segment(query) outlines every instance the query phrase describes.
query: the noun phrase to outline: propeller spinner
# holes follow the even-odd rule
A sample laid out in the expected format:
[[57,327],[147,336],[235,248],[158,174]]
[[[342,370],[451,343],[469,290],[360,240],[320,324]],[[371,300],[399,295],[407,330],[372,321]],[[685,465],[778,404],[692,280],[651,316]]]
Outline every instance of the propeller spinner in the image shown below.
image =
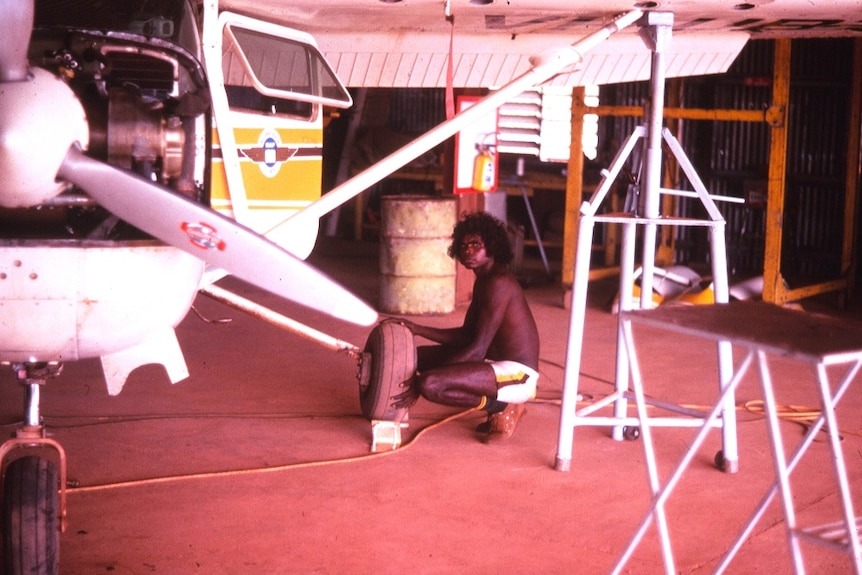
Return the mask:
[[33,68],[25,80],[0,82],[0,129],[3,137],[0,146],[0,173],[5,174],[0,189],[0,206],[11,208],[32,207],[43,203],[60,193],[66,185],[54,179],[67,153],[74,143],[87,147],[89,130],[84,110],[73,92],[64,82],[45,70]]
[[306,306],[357,324],[370,325],[377,321],[378,315],[371,307],[312,267],[251,230],[193,201],[149,180],[88,156],[82,151],[88,145],[89,131],[85,113],[75,94],[64,82],[45,70],[29,67],[26,60],[26,49],[33,20],[33,3],[0,2],[0,20],[5,31],[0,44],[0,171],[4,176],[0,189],[0,207],[30,207],[43,203],[61,192],[66,185],[56,178],[77,185],[113,214],[155,237],[255,285]]

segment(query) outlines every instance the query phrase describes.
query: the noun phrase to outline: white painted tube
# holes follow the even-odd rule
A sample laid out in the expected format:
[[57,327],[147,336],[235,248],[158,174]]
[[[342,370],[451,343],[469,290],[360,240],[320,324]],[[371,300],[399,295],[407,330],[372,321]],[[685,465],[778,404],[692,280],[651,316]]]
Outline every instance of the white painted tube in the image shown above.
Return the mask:
[[343,351],[354,357],[358,357],[362,353],[361,349],[354,345],[331,336],[299,322],[218,286],[210,285],[198,290],[204,295],[290,332],[319,343],[333,351]]
[[542,54],[531,59],[532,67],[528,71],[431,130],[330,191],[316,201],[274,227],[268,233],[274,233],[283,226],[295,224],[306,218],[318,219],[393,173],[408,163],[451,137],[464,128],[525,91],[548,80],[569,66],[581,61],[584,53],[593,48],[617,32],[637,21],[642,15],[641,10],[633,10],[616,18],[613,22],[573,44],[562,49]]

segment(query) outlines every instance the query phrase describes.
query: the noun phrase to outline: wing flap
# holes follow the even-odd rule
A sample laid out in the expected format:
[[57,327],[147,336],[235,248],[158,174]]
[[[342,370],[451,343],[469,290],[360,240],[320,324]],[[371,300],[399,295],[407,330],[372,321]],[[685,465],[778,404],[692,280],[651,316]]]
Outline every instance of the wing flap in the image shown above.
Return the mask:
[[[448,34],[422,34],[406,38],[400,33],[378,33],[350,34],[318,32],[316,36],[322,50],[344,84],[350,87],[421,88],[441,88],[446,87],[448,47]],[[532,34],[512,38],[508,35],[455,34],[453,87],[459,88],[503,86],[530,68],[529,58],[572,42],[560,35]],[[587,52],[582,63],[574,69],[560,74],[547,83],[551,85],[567,86],[600,85],[649,80],[651,54],[637,34],[618,34]],[[665,56],[667,77],[694,76],[725,73],[748,41],[748,34],[737,32],[682,33],[675,35]]]

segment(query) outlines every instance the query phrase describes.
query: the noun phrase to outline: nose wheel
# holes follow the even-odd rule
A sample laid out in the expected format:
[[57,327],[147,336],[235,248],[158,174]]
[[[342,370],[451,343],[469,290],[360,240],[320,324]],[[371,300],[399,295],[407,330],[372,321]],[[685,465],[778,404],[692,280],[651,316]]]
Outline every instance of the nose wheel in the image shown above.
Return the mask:
[[59,497],[59,475],[57,463],[50,459],[38,456],[28,456],[15,459],[6,466],[3,484],[2,526],[3,530],[3,553],[5,573],[57,573],[59,565],[59,544],[61,507]]
[[0,513],[2,533],[3,573],[35,573],[50,575],[59,573],[59,538],[65,527],[65,514],[66,458],[63,448],[55,441],[46,437],[39,412],[40,387],[50,378],[60,374],[63,365],[56,363],[30,363],[12,365],[25,391],[25,409],[24,422],[13,437],[0,445],[0,468],[2,472],[2,499],[0,503]]

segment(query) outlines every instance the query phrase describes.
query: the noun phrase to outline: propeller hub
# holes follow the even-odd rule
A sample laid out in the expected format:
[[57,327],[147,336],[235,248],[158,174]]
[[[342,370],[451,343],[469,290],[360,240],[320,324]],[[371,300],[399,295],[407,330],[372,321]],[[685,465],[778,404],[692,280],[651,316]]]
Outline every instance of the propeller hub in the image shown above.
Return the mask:
[[31,78],[25,81],[0,83],[0,175],[0,206],[11,208],[34,206],[43,203],[61,192],[64,186],[56,181],[56,174],[70,146],[77,141],[85,149],[89,139],[89,131],[85,112],[72,90],[61,80],[45,70],[32,67]]

